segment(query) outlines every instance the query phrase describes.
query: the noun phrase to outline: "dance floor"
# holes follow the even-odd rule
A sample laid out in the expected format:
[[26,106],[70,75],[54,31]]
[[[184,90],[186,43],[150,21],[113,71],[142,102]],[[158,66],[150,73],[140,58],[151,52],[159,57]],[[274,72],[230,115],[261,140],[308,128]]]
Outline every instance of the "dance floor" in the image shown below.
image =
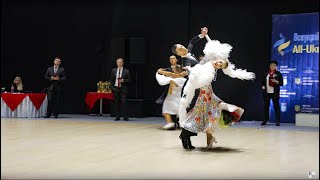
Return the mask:
[[45,119],[41,118],[31,119],[24,118],[18,119],[1,118],[1,179],[8,179],[108,179],[227,179],[308,179],[309,172],[314,171],[316,174],[314,178],[319,178],[319,128],[307,127],[297,127],[293,124],[282,124],[277,128],[273,123],[265,127],[260,126],[261,122],[249,121],[242,121],[229,128],[216,130],[216,136],[218,142],[211,150],[203,149],[206,145],[206,137],[204,133],[200,133],[191,139],[196,149],[192,150],[186,150],[182,148],[181,142],[178,137],[181,130],[169,131],[160,130],[165,121],[162,117],[139,118],[132,118],[128,121],[113,121],[114,118],[106,116],[101,117],[84,115],[70,115],[63,115],[58,119]]

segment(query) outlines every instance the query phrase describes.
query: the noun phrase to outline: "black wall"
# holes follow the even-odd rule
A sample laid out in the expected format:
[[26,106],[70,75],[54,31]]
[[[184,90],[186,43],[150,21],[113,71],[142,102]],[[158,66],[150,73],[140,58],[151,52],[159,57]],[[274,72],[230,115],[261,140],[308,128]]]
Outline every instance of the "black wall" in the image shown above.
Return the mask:
[[[153,2],[121,0],[113,1],[91,0],[73,1],[2,0],[1,23],[1,86],[9,87],[16,75],[21,76],[25,85],[25,89],[39,92],[48,85],[44,78],[47,67],[52,66],[54,56],[62,57],[62,64],[65,68],[68,76],[68,80],[65,87],[63,109],[63,113],[83,113],[87,112],[84,100],[86,91],[96,91],[96,83],[100,80],[109,80],[110,70],[115,67],[115,56],[122,53],[111,47],[113,39],[122,38],[126,39],[135,38],[144,38],[146,46],[146,59],[144,64],[138,63],[130,63],[129,50],[125,50],[124,58],[126,62],[125,66],[132,71],[132,75],[135,81],[130,88],[129,98],[139,98],[155,100],[161,93],[163,88],[158,85],[154,78],[156,70],[160,67],[166,67],[169,63],[168,59],[171,54],[171,46],[176,43],[187,44],[190,39],[199,33],[200,27],[205,26],[209,27],[209,37],[231,44],[233,48],[230,59],[239,67],[254,71],[258,78],[254,81],[243,81],[230,78],[219,72],[217,81],[213,83],[214,90],[223,100],[240,106],[246,109],[243,119],[253,120],[251,119],[262,120],[262,107],[263,107],[260,88],[261,74],[267,69],[270,58],[271,36],[271,15],[276,14],[318,12],[319,0],[266,0],[255,2],[230,0],[202,1],[191,0],[187,1],[177,0],[153,1]],[[194,53],[198,56],[203,48],[205,40],[195,47]]]

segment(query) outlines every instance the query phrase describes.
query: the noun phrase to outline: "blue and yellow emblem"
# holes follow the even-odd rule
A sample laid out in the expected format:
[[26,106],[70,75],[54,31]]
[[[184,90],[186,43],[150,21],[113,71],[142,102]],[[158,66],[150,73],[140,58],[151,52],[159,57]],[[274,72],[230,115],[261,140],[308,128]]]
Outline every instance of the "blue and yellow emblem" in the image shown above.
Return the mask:
[[279,47],[278,48],[278,53],[283,56],[284,54],[283,50],[289,46],[290,45],[290,41],[285,42],[286,40],[284,36],[280,33],[280,35],[279,35],[281,39],[275,42],[273,46],[273,48]]

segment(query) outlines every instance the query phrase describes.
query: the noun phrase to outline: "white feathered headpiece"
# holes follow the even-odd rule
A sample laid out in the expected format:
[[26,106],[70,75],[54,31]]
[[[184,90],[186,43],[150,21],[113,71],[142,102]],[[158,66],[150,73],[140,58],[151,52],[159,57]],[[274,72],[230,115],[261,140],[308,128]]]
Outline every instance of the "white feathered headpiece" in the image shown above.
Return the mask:
[[227,62],[228,63],[228,67],[224,69],[222,69],[224,73],[225,74],[233,78],[237,78],[243,80],[250,80],[255,79],[255,73],[251,72],[247,72],[247,70],[239,69],[236,68],[235,65],[228,60],[232,47],[230,44],[225,43],[221,43],[217,40],[212,40],[207,43],[203,51],[205,55],[204,59],[201,64],[203,64],[209,61],[213,62],[217,60],[223,60]]
[[209,61],[219,60],[224,60],[229,58],[229,55],[232,49],[232,47],[230,44],[224,43],[223,44],[221,43],[217,40],[212,40],[208,42],[207,42],[205,47],[203,51],[205,55],[206,60]]

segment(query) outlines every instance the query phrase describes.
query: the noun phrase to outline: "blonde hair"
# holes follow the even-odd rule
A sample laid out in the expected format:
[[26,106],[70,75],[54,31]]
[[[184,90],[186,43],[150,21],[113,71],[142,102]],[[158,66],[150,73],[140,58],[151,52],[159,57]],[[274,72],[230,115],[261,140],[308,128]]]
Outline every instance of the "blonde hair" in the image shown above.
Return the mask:
[[208,41],[203,51],[205,55],[203,62],[201,61],[203,64],[209,61],[213,61],[218,60],[220,59],[225,61],[227,66],[222,69],[223,73],[233,78],[237,78],[243,80],[251,80],[255,79],[255,73],[251,72],[247,72],[247,70],[245,69],[240,69],[236,68],[236,66],[228,60],[232,47],[230,44],[224,43],[219,43],[221,42],[217,40]]
[[14,78],[13,84],[14,82],[14,85],[17,78],[19,80],[19,84],[16,84],[17,88],[18,91],[22,91],[23,89],[23,85],[21,77],[17,76]]

